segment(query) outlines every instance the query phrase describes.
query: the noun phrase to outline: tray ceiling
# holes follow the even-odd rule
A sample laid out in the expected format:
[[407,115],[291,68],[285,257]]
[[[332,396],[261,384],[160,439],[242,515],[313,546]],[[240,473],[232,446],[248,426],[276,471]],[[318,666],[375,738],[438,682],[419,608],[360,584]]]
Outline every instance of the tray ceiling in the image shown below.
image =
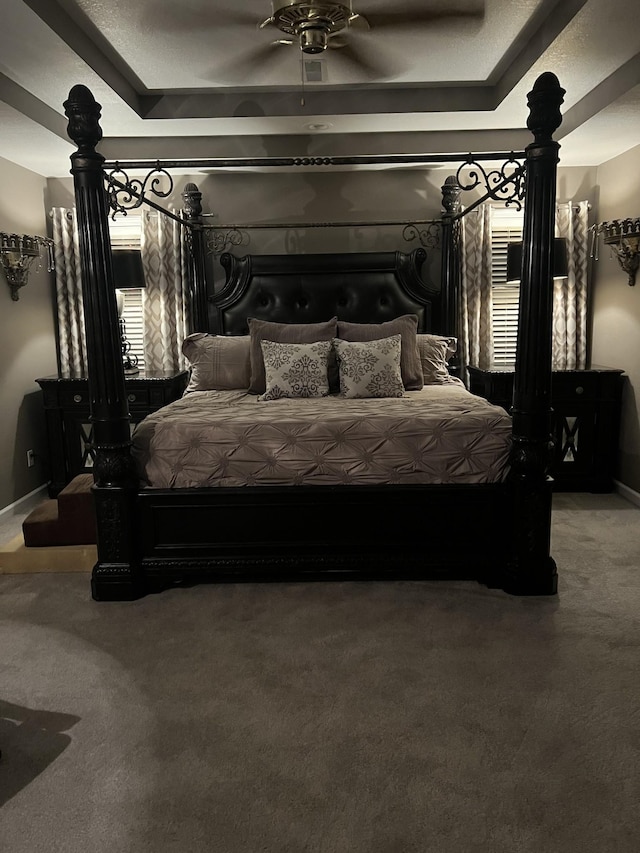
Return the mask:
[[[73,84],[87,84],[102,107],[103,140],[99,149],[109,160],[195,157],[333,156],[357,154],[480,152],[523,148],[528,142],[526,97],[539,73],[553,70],[566,90],[563,123],[558,132],[562,165],[597,165],[640,143],[640,28],[630,25],[628,0],[421,0],[353,0],[352,9],[369,20],[369,28],[357,19],[337,35],[343,46],[314,55],[301,53],[298,44],[272,44],[287,35],[271,26],[258,26],[273,13],[269,0],[225,0],[3,0],[3,24],[0,34],[0,156],[48,177],[67,176],[72,146],[67,137],[63,104]],[[399,25],[398,12],[409,18]]]

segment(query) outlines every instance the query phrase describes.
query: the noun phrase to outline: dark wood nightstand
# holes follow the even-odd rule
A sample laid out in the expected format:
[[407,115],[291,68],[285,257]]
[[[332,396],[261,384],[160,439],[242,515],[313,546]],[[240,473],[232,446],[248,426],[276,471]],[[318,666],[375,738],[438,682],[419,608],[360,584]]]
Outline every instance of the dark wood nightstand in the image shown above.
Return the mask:
[[[54,498],[76,475],[91,471],[94,459],[87,378],[74,376],[55,376],[36,379],[43,392],[47,432],[50,471],[49,494]],[[150,372],[141,371],[138,375],[125,377],[125,387],[127,392],[131,423],[135,424],[152,412],[181,397],[188,382],[188,372]]]
[[[586,370],[553,371],[552,378],[553,433],[555,445],[553,462],[550,472],[555,482],[554,488],[558,491],[612,492],[617,455],[624,371],[616,369],[594,367]],[[468,365],[471,392],[484,397],[509,411],[512,403],[514,372],[513,367],[502,366],[487,370]]]

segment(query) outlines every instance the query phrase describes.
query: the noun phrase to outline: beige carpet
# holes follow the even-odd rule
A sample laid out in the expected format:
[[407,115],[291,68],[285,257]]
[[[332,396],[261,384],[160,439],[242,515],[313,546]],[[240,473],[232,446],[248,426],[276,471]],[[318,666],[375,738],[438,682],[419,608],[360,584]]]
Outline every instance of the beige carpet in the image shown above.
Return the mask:
[[352,583],[236,584],[176,589],[125,604],[92,602],[87,573],[6,574],[0,577],[0,848],[7,853],[395,853],[638,853],[640,840],[640,510],[616,495],[559,495],[555,503],[552,549],[559,566],[560,590],[558,597],[517,598],[470,583]]
[[0,574],[56,572],[90,572],[97,560],[97,549],[95,545],[84,545],[26,548],[22,533],[15,535],[9,542],[0,545]]

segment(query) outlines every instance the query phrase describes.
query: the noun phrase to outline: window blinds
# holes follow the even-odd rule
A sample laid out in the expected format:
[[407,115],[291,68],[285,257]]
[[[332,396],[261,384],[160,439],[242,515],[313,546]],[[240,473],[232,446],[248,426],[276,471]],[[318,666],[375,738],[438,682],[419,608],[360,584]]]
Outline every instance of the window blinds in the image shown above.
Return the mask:
[[506,277],[507,265],[507,247],[508,243],[522,240],[523,212],[503,208],[491,208],[492,281],[492,316],[494,359],[495,365],[509,365],[515,363],[517,338],[519,302],[519,283],[515,282],[507,283]]
[[[124,307],[121,315],[125,323],[126,337],[131,346],[130,352],[137,357],[139,369],[144,370],[144,332],[143,309],[143,291],[139,289],[125,289],[120,291],[124,297]],[[141,215],[129,214],[109,221],[109,225],[111,244],[113,248],[140,248],[141,242]]]

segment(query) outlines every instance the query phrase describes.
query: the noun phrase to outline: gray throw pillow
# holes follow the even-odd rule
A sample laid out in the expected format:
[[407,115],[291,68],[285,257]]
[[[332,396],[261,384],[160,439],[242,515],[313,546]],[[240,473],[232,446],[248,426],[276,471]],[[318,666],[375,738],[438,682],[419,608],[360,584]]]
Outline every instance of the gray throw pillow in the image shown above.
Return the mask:
[[181,350],[190,363],[190,379],[184,393],[187,394],[195,391],[248,389],[250,379],[250,336],[217,336],[199,332],[190,335],[184,339]]
[[331,341],[320,341],[308,344],[289,344],[262,340],[261,345],[265,367],[266,385],[266,392],[257,398],[261,401],[266,401],[284,398],[303,398],[327,396],[329,392],[328,371],[328,359],[332,346]]
[[261,341],[265,340],[282,343],[312,343],[322,340],[332,340],[337,334],[337,318],[333,317],[329,321],[319,323],[299,324],[280,323],[252,318],[247,319],[251,341],[250,357],[251,365],[251,377],[249,387],[250,393],[261,394],[265,393],[266,386],[264,362],[261,347]]
[[337,337],[343,340],[354,342],[361,342],[381,339],[400,334],[401,338],[401,372],[405,390],[420,390],[424,385],[422,368],[418,351],[416,336],[418,321],[417,315],[408,314],[379,324],[362,324],[338,321],[338,332]]
[[423,373],[425,385],[458,383],[456,379],[450,375],[448,368],[448,360],[457,352],[457,339],[453,337],[425,334],[417,334],[417,341]]
[[349,398],[367,398],[402,397],[405,390],[401,372],[401,335],[397,335],[387,338],[365,342],[351,342],[335,339],[333,343],[337,355],[340,384],[340,395]]

